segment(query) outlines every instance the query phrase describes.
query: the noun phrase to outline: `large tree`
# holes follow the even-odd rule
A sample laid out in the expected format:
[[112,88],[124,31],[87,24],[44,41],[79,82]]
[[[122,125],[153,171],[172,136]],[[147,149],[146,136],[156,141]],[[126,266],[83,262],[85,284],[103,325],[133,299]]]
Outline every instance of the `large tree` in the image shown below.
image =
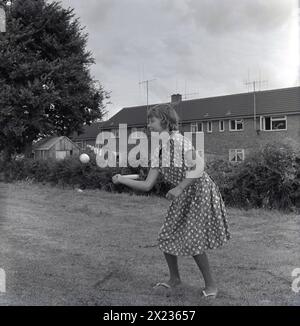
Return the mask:
[[76,17],[72,8],[64,9],[59,2],[48,3],[44,0],[14,0],[8,12],[6,33],[0,33],[0,149],[6,154],[6,159],[10,158],[12,153],[30,153],[32,141],[47,135],[69,135],[76,131],[81,132],[83,123],[90,124],[96,120],[101,120],[105,112],[105,99],[109,99],[109,93],[90,76],[90,66],[95,63],[92,53],[86,50],[87,39],[88,35],[84,33],[79,21]]

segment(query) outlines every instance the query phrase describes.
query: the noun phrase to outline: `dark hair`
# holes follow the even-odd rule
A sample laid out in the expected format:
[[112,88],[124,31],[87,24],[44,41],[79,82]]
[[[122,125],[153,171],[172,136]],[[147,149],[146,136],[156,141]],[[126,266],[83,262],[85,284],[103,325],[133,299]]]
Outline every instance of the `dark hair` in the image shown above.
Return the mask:
[[172,105],[168,103],[164,103],[166,104],[159,104],[152,107],[148,110],[147,115],[147,119],[154,117],[161,119],[161,121],[163,128],[168,129],[171,131],[175,130],[179,130],[179,117],[176,111]]

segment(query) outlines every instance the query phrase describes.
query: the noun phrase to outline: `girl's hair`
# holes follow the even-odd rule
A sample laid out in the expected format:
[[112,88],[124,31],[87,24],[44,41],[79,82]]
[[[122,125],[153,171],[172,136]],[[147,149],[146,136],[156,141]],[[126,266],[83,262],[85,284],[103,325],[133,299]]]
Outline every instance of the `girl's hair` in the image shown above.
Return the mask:
[[179,117],[177,113],[171,104],[167,103],[163,103],[165,104],[159,104],[149,108],[147,115],[147,119],[154,117],[161,119],[161,123],[163,128],[165,129],[169,129],[171,131],[175,130],[179,130]]

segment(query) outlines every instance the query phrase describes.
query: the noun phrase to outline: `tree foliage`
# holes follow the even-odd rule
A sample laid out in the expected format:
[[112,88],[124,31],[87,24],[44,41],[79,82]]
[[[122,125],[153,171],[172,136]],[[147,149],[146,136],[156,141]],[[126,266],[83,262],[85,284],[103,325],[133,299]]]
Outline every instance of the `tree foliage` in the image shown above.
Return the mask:
[[75,131],[82,132],[82,125],[101,119],[105,113],[105,106],[104,101],[109,98],[109,93],[105,91],[101,85],[95,83],[90,74],[90,66],[95,63],[91,53],[86,48],[88,35],[84,33],[79,21],[76,17],[72,8],[65,9],[58,2],[48,3],[44,0],[15,0],[8,14],[6,33],[0,33],[0,150],[5,150],[8,155],[14,152],[20,153],[29,148],[34,140],[47,135],[64,135],[68,136]]

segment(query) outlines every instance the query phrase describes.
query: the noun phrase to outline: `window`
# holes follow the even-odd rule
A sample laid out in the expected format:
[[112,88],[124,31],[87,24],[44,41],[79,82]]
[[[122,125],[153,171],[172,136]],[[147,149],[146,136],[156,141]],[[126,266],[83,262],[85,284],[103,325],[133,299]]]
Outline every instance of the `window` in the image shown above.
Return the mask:
[[119,138],[119,129],[113,129],[111,132],[113,133],[115,138]]
[[119,136],[118,129],[109,129],[111,130],[106,130],[112,134],[110,135],[109,136],[109,137],[114,138],[118,138]]
[[67,151],[57,151],[55,152],[56,158],[57,160],[61,160],[66,158],[67,154]]
[[140,132],[143,132],[144,134],[145,135],[140,135],[142,139],[143,138],[147,138],[147,131],[145,127],[140,127],[142,128],[138,128],[139,133]]
[[212,123],[213,122],[209,121],[207,123],[207,132],[212,132]]
[[137,128],[133,127],[132,126],[130,133],[131,138],[136,139],[137,137],[136,138],[137,135],[136,134]]
[[224,120],[220,120],[219,123],[219,131],[222,132],[224,131]]
[[[147,138],[146,132],[145,128],[141,127],[140,128],[132,127],[131,130],[131,137],[134,139]],[[142,132],[146,135],[142,136],[144,135],[138,135],[137,132]]]
[[191,123],[191,132],[194,133],[198,131],[198,127],[197,123]]
[[287,130],[287,117],[285,116],[268,116],[270,117],[265,116],[261,116],[260,119],[260,129],[265,131],[282,130]]
[[230,149],[229,152],[229,161],[232,162],[240,162],[244,160],[244,149]]
[[198,130],[199,132],[203,132],[203,122],[199,122],[198,125]]
[[232,131],[240,131],[244,129],[244,123],[243,119],[239,119],[237,120],[230,120],[229,123],[229,130]]
[[201,132],[203,132],[203,122],[200,122],[196,123],[191,123],[190,125],[190,129],[192,133]]

